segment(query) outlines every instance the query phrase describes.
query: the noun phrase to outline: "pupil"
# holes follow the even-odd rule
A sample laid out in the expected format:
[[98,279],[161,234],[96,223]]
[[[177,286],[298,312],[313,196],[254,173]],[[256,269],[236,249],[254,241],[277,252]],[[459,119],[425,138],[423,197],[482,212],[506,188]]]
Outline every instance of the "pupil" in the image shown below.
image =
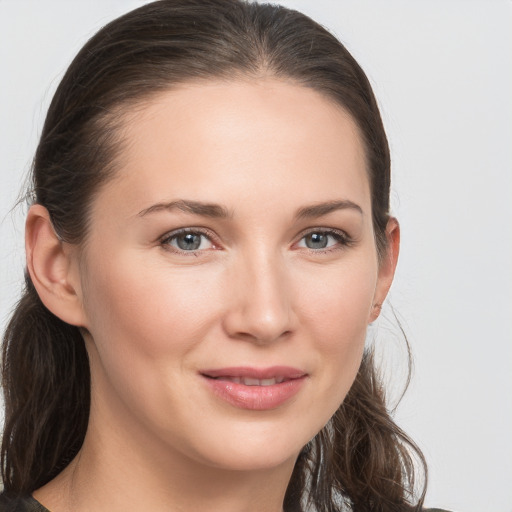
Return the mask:
[[201,235],[190,233],[188,233],[178,237],[177,242],[178,247],[183,250],[195,250],[199,248],[201,241]]
[[314,249],[319,249],[327,247],[328,236],[322,233],[312,233],[306,237],[306,247]]

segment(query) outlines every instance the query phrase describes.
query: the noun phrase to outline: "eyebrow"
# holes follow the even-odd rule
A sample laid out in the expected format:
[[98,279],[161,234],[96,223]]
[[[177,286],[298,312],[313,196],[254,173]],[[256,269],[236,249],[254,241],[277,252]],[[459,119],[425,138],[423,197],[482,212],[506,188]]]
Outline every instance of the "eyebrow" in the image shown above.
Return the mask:
[[335,200],[306,206],[299,209],[295,217],[299,219],[320,217],[331,213],[335,211],[348,209],[356,211],[363,215],[363,210],[359,205],[349,200]]
[[230,212],[224,207],[220,205],[211,203],[207,203],[181,199],[165,203],[157,203],[139,212],[138,215],[142,217],[148,214],[161,211],[171,211],[177,209],[186,213],[215,218],[226,218],[231,216]]
[[[158,203],[142,210],[137,215],[141,217],[155,212],[164,211],[171,211],[177,209],[187,213],[214,218],[228,218],[233,216],[228,209],[218,204],[212,203],[207,203],[196,201],[181,199],[168,202]],[[300,208],[295,215],[296,219],[314,218],[324,216],[335,211],[348,209],[356,211],[363,215],[363,211],[361,207],[355,203],[349,200],[334,200],[329,202],[318,203]]]

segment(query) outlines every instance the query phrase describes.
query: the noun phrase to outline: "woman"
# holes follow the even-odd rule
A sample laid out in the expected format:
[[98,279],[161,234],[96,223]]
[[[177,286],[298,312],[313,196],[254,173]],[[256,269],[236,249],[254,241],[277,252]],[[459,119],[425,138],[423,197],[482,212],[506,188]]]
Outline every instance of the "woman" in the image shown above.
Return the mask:
[[394,275],[399,245],[399,226],[389,214],[389,151],[376,102],[364,73],[343,46],[331,35],[304,15],[279,7],[228,0],[164,0],[141,7],[107,25],[84,46],[67,71],[50,106],[33,167],[33,201],[26,222],[27,287],[5,334],[3,369],[6,416],[2,449],[4,491],[2,510],[100,511],[153,510],[291,511],[310,510],[421,510],[424,490],[415,499],[413,457],[424,463],[420,452],[389,418],[370,352],[364,350],[367,325],[377,319]]

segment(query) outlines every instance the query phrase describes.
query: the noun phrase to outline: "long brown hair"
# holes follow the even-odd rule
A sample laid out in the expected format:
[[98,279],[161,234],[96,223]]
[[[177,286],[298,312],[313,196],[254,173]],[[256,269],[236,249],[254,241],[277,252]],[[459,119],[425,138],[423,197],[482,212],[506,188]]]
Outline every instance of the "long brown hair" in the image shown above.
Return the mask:
[[[270,76],[313,88],[333,100],[349,112],[359,127],[365,146],[372,201],[372,215],[378,253],[382,256],[387,251],[385,230],[389,216],[390,162],[388,145],[377,104],[365,74],[347,50],[331,33],[301,13],[278,6],[234,0],[160,0],[136,9],[105,26],[78,53],[61,81],[50,106],[33,164],[32,199],[47,208],[56,232],[66,242],[80,244],[87,238],[90,206],[98,189],[116,173],[116,157],[122,149],[120,127],[125,113],[152,95],[182,83],[213,78],[229,80]],[[56,476],[78,453],[86,433],[90,401],[90,376],[87,356],[80,330],[61,321],[44,307],[27,275],[25,291],[5,332],[3,351],[3,382],[6,412],[1,452],[2,475],[6,492],[14,494],[30,493]],[[366,353],[355,381],[342,405],[324,429],[303,449],[297,461],[285,498],[285,511],[301,511],[309,507],[319,511],[337,511],[347,506],[356,511],[392,511],[420,509],[423,501],[424,485],[414,506],[414,462],[425,468],[423,455],[391,419],[371,353]]]

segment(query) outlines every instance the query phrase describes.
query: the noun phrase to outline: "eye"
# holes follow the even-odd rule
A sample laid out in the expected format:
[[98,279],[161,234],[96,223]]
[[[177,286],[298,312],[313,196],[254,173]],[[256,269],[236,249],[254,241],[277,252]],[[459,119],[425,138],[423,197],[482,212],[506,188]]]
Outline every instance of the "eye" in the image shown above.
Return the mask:
[[313,250],[318,250],[333,249],[339,246],[345,246],[349,244],[349,239],[347,235],[341,232],[330,230],[316,230],[308,233],[302,237],[298,244],[298,247],[302,247]]
[[204,233],[200,231],[186,230],[182,230],[171,233],[161,240],[162,245],[169,247],[179,252],[191,252],[212,249],[214,245],[210,238]]

